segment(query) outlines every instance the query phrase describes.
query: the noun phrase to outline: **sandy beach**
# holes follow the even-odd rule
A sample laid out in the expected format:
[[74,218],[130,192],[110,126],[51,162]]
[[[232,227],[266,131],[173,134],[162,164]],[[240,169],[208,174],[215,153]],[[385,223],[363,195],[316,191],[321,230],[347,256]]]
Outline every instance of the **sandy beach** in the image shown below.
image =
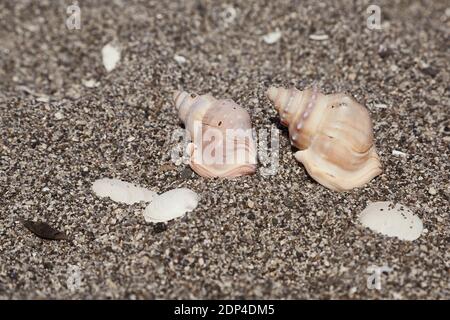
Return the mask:
[[[66,24],[69,1],[0,1],[0,299],[419,299],[449,299],[450,261],[450,148],[449,47],[450,9],[448,1],[376,1],[381,11],[380,29],[369,29],[367,23],[369,1],[138,1],[77,1],[81,13],[80,28],[70,30]],[[362,187],[346,192],[331,191],[313,180],[293,155],[296,149],[290,145],[287,131],[264,92],[272,85],[302,89],[315,85],[324,93],[347,92],[368,108],[373,124],[375,144],[383,166],[383,173]],[[171,162],[171,152],[176,145],[171,134],[182,128],[172,101],[173,91],[182,90],[232,99],[249,112],[254,129],[279,132],[279,162],[273,175],[262,175],[263,162],[254,175],[233,179],[208,179],[198,176],[186,165]],[[105,177],[121,179],[160,193],[179,187],[192,189],[201,197],[197,209],[167,223],[146,223],[143,216],[146,203],[128,205],[97,197],[91,190],[94,180]],[[423,221],[424,231],[418,240],[404,241],[376,233],[359,224],[358,215],[370,202],[387,200],[407,206]],[[22,219],[44,221],[69,235],[72,241],[41,240],[23,226]],[[102,63],[102,48],[110,42],[120,49],[120,60],[110,73]],[[368,267],[386,265],[392,270],[381,275],[381,289],[367,287]]]

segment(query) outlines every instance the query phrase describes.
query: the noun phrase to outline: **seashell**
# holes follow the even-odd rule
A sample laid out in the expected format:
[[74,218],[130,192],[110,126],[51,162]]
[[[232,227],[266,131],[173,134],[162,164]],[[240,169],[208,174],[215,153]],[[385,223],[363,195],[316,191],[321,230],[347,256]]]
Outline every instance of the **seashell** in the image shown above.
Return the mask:
[[144,217],[146,222],[164,222],[183,216],[187,212],[193,211],[197,207],[199,199],[198,195],[192,190],[185,188],[178,188],[166,192],[160,195],[155,196],[152,202],[148,205],[144,211]]
[[256,171],[256,148],[252,133],[251,121],[248,112],[230,99],[219,100],[210,95],[198,95],[177,91],[173,97],[174,104],[178,111],[179,117],[184,124],[191,137],[192,141],[188,146],[187,151],[190,156],[190,166],[195,172],[204,177],[225,177],[229,178],[252,174]]
[[359,219],[362,225],[374,231],[390,237],[396,237],[402,240],[412,241],[418,239],[422,233],[423,229],[423,224],[421,219],[417,215],[413,214],[409,208],[399,204],[394,204],[391,202],[375,202],[370,204],[359,214]]
[[125,182],[117,179],[104,178],[93,181],[92,189],[97,196],[102,197],[108,197],[114,201],[128,204],[132,204],[140,202],[151,202],[153,197],[156,196],[156,192],[154,192],[145,188],[137,186],[131,183]]
[[272,87],[267,90],[267,96],[274,104],[280,116],[281,123],[288,127],[291,144],[300,149],[295,154],[295,158],[304,165],[310,176],[323,185],[333,190],[340,191],[348,190],[363,185],[382,172],[381,164],[373,143],[373,136],[371,120],[367,109],[350,97],[342,93],[327,95],[322,94],[315,88],[301,91],[294,88],[290,89]]

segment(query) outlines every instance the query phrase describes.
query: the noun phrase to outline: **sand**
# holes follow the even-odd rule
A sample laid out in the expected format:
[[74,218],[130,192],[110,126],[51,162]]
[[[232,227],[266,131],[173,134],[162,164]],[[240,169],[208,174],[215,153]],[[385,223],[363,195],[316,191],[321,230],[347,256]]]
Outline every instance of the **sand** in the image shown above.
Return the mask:
[[[449,2],[381,1],[381,31],[366,28],[368,1],[226,1],[81,1],[81,30],[68,30],[65,23],[69,1],[0,1],[0,299],[76,298],[81,299],[205,298],[348,299],[449,299],[450,150],[448,29],[450,25]],[[343,193],[331,191],[312,180],[294,157],[285,129],[281,129],[276,112],[264,94],[270,85],[304,88],[315,83],[325,93],[346,91],[369,108],[374,125],[375,143],[384,167],[382,174],[362,188]],[[183,164],[176,166],[170,161],[171,134],[181,127],[170,98],[175,89],[212,94],[221,98],[231,98],[248,110],[256,129],[280,128],[280,158],[277,173],[271,176],[255,175],[233,180],[203,179]],[[200,194],[199,206],[184,217],[165,224],[144,223],[144,203],[128,205],[95,196],[90,188],[95,179],[114,177],[161,193],[184,186]],[[358,223],[358,214],[372,201],[391,201],[405,205],[422,219],[425,230],[419,239],[409,242],[376,234]],[[23,226],[20,219],[43,220],[69,235],[73,241],[51,241],[38,238]],[[102,47],[111,42],[121,46],[120,62],[108,73],[102,64]],[[367,288],[368,267],[386,265],[392,270],[381,276],[381,290]],[[262,36],[280,31],[282,36],[272,44],[265,43]],[[393,155],[393,150],[404,152],[406,156]]]

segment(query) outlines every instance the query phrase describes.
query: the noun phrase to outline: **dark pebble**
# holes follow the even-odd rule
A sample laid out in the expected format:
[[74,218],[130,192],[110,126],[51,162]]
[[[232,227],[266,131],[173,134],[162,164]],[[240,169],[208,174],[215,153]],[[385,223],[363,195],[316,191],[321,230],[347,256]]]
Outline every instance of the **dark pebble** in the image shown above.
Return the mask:
[[161,222],[157,222],[159,223],[154,224],[153,229],[154,233],[159,233],[163,232],[167,230],[167,226],[166,223]]
[[180,178],[185,179],[190,179],[192,177],[193,173],[192,169],[189,167],[187,167],[181,171],[180,174]]
[[425,68],[420,69],[421,71],[421,72],[434,78],[439,72],[439,69],[438,69],[430,66]]

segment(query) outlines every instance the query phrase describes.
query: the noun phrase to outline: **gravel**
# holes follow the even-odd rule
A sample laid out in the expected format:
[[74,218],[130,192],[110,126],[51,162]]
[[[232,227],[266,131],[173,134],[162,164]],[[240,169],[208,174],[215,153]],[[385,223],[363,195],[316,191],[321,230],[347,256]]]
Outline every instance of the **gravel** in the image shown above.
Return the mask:
[[[81,30],[67,30],[65,23],[69,1],[21,1],[0,1],[0,299],[82,298],[123,298],[127,299],[158,298],[334,298],[449,299],[450,149],[448,28],[450,24],[448,1],[406,2],[379,1],[382,30],[369,30],[366,26],[368,1],[201,1],[78,1],[81,8]],[[171,102],[173,89],[183,89],[233,99],[249,111],[256,129],[281,128],[275,110],[263,94],[269,85],[305,87],[315,83],[326,93],[347,91],[369,108],[374,124],[375,142],[384,167],[383,173],[364,187],[344,193],[333,192],[313,181],[294,157],[284,128],[280,134],[280,155],[278,171],[274,176],[255,175],[232,180],[205,179],[191,174],[184,164],[177,166],[170,161],[170,152],[176,143],[169,138],[181,126]],[[125,205],[94,196],[90,184],[101,177],[116,178],[161,192],[186,186],[199,194],[201,202],[193,212],[166,224],[145,223],[142,212],[146,204]],[[406,205],[423,220],[425,231],[420,238],[410,243],[380,235],[361,226],[356,218],[370,201],[390,201]],[[23,219],[43,221],[72,238],[72,242],[39,239],[21,224]],[[107,43],[118,43],[122,55],[115,69],[108,73],[103,66],[101,50]],[[367,288],[368,267],[375,265],[393,268],[381,277],[381,290]],[[283,36],[270,46],[261,39],[264,35],[280,31]],[[310,35],[327,34],[326,41],[311,41]],[[396,157],[391,150],[402,150],[407,157]],[[186,59],[178,64],[175,55]]]

